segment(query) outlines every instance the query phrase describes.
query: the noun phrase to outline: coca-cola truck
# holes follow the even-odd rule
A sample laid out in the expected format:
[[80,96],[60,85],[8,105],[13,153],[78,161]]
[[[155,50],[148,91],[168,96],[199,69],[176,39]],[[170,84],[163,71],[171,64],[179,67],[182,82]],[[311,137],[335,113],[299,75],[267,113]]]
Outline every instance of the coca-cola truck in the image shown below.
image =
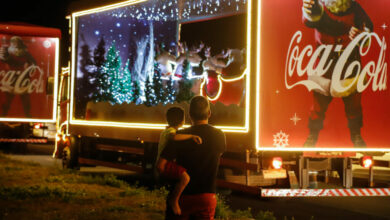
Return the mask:
[[[389,195],[388,181],[375,174],[377,166],[384,170],[389,169],[389,161],[386,155],[390,150],[390,139],[388,133],[390,129],[390,96],[388,88],[387,52],[390,18],[386,10],[390,6],[387,0],[363,1],[301,1],[209,0],[157,1],[132,0],[73,13],[69,16],[72,40],[70,65],[62,73],[60,91],[60,139],[55,156],[61,157],[65,166],[99,165],[119,168],[147,174],[152,172],[160,132],[166,127],[165,111],[172,106],[179,106],[187,111],[191,97],[199,94],[210,99],[211,111],[210,123],[223,130],[226,134],[227,150],[220,162],[219,186],[265,196],[356,196]],[[191,125],[188,116],[185,127]]]
[[2,146],[15,144],[22,145],[26,143],[46,143],[51,140],[56,130],[55,128],[57,107],[57,88],[59,65],[59,42],[61,35],[60,29],[43,27],[24,23],[0,23],[0,107],[0,142]]

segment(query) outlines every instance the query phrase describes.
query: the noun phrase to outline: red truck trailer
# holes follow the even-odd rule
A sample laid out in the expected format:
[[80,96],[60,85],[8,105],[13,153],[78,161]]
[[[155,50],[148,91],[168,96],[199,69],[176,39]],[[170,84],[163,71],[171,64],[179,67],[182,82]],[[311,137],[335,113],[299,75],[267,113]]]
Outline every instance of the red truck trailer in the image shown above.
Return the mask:
[[[141,173],[151,173],[156,155],[159,134],[165,127],[165,111],[174,105],[188,110],[190,97],[201,95],[210,99],[212,115],[209,122],[226,132],[228,150],[220,161],[221,172],[218,186],[266,196],[370,196],[389,195],[388,180],[382,182],[374,181],[374,166],[389,169],[389,163],[385,155],[390,151],[390,140],[387,134],[390,129],[389,105],[390,95],[388,89],[386,43],[389,37],[387,26],[390,22],[388,12],[389,2],[385,0],[366,1],[346,1],[342,4],[337,0],[305,2],[300,1],[210,0],[203,1],[187,0],[180,1],[132,0],[74,13],[69,16],[72,41],[70,66],[65,68],[61,77],[59,131],[62,138],[58,141],[55,155],[62,158],[65,166],[100,165],[132,170]],[[365,179],[357,178],[357,171],[366,172]]]
[[[1,128],[0,135],[0,142],[5,145],[12,143],[46,143],[51,135],[47,132],[48,127],[55,127],[51,130],[55,133],[55,129],[57,106],[57,88],[59,65],[59,41],[62,32],[58,29],[38,26],[22,23],[0,23],[0,36],[1,40],[0,51],[0,124]],[[44,132],[40,129],[46,129]]]

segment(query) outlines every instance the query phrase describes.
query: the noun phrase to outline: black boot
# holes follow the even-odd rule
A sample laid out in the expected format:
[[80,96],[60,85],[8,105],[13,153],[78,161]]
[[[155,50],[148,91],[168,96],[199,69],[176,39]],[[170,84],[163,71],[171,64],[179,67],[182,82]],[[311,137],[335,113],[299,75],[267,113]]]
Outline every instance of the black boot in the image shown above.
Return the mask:
[[323,128],[323,121],[321,120],[315,120],[309,119],[309,123],[308,125],[310,133],[309,134],[304,144],[303,143],[303,147],[315,147],[315,146],[317,142],[320,130]]
[[352,130],[350,132],[351,136],[351,140],[354,145],[354,147],[358,148],[362,148],[366,147],[366,144],[361,135],[360,130],[360,128],[358,131],[350,129]]
[[310,130],[310,132],[304,144],[303,143],[303,147],[315,147],[316,144],[318,139],[319,133],[319,131]]

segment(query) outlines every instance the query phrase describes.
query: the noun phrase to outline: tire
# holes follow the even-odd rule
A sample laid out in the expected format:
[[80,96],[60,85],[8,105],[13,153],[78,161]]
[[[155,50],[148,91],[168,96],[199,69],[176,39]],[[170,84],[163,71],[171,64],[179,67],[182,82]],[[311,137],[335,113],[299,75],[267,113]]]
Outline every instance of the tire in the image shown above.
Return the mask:
[[69,139],[69,140],[63,150],[62,155],[62,165],[64,169],[77,169],[78,167],[78,160],[79,150],[79,146],[80,140],[75,137],[71,136]]

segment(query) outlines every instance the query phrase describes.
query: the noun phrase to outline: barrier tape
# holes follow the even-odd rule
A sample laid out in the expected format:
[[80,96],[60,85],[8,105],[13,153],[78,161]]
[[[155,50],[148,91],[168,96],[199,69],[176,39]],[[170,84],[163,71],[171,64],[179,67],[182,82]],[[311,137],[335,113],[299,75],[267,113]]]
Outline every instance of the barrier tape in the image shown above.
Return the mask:
[[390,196],[390,188],[358,188],[354,189],[261,189],[261,196],[264,197],[343,197],[366,196]]
[[17,143],[47,143],[47,139],[16,139],[4,138],[0,138],[0,142]]

